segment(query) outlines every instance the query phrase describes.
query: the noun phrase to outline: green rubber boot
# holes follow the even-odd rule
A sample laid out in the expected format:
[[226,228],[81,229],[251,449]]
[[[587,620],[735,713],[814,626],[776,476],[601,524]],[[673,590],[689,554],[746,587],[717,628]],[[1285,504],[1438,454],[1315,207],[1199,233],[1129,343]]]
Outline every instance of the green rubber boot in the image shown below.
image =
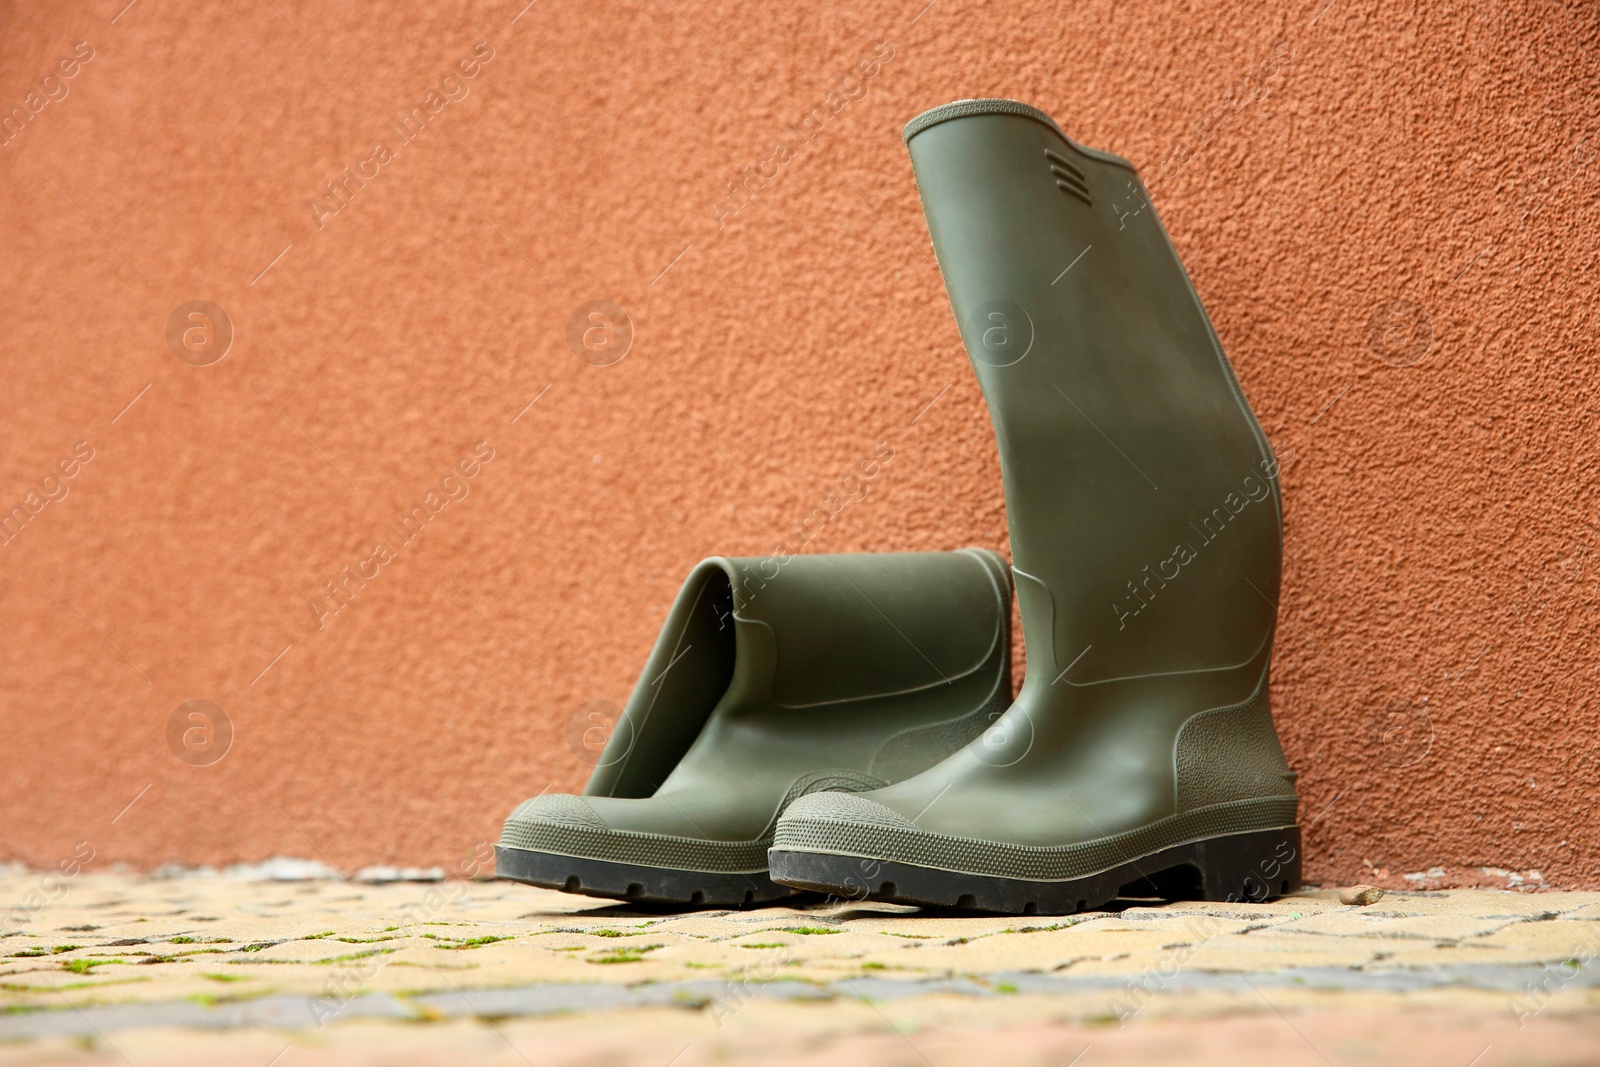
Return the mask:
[[1296,792],[1268,708],[1268,671],[1280,583],[1281,529],[1277,462],[1234,377],[1200,302],[1131,165],[1116,157],[1078,146],[1038,109],[1007,100],[973,100],[939,107],[910,122],[905,133],[946,289],[997,431],[1028,670],[1017,701],[982,738],[939,766],[881,791],[804,797],[780,821],[770,859],[773,879],[792,886],[892,901],[1025,914],[1059,914],[1101,905],[1120,895],[1261,900],[1299,888],[1300,854]]
[[768,879],[766,857],[778,816],[792,800],[817,790],[872,790],[918,773],[960,749],[994,722],[1010,701],[1010,577],[1001,557],[985,549],[960,552],[797,556],[786,561],[712,558],[698,564],[683,587],[582,796],[540,795],[521,804],[507,820],[497,851],[497,873],[504,878],[576,893],[646,902],[736,907],[795,894]]

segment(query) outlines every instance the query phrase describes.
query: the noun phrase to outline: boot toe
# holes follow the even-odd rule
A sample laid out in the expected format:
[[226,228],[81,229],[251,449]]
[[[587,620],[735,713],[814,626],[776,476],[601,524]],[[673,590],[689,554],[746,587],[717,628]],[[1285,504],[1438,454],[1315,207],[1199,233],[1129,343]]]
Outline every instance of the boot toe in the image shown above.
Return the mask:
[[[726,841],[611,826],[587,798],[562,793],[536,797],[524,802],[506,819],[499,846],[561,856],[680,870],[739,872],[765,870],[766,841]],[[637,815],[653,804],[647,799],[594,798],[603,804],[641,808]]]
[[919,832],[913,821],[894,809],[857,793],[825,792],[801,797],[789,806],[777,825],[773,845],[774,849],[857,855],[882,855],[885,851],[887,834],[898,838]]
[[514,825],[530,829],[545,826],[604,831],[608,829],[607,824],[583,798],[568,794],[543,794],[523,802],[509,816],[506,825],[508,832]]
[[547,794],[534,797],[521,803],[506,820],[499,843],[503,847],[577,855],[591,855],[595,843],[611,835],[612,831],[598,813],[581,797],[568,794]]

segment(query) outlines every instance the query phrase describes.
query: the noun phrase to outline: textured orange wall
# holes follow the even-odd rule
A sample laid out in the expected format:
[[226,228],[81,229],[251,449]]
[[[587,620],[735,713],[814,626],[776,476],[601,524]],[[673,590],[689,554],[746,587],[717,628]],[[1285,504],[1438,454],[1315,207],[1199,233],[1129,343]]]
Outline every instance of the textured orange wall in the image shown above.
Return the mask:
[[[580,786],[588,770],[573,751],[589,700],[623,700],[681,577],[705,554],[767,554],[881,442],[894,460],[804,548],[808,552],[1006,546],[993,433],[942,293],[898,129],[921,109],[964,96],[1011,96],[1043,106],[1076,138],[1139,164],[1268,433],[1287,456],[1287,569],[1275,693],[1278,721],[1303,785],[1312,879],[1389,879],[1441,867],[1426,883],[1505,880],[1484,867],[1597,888],[1597,761],[1596,247],[1599,17],[1592,5],[1333,3],[1180,5],[904,3],[771,6],[712,0],[436,2],[402,5],[98,0],[5,6],[0,107],[24,109],[0,153],[0,505],[40,505],[0,554],[0,857],[51,867],[90,841],[96,864],[222,863],[288,853],[340,864],[456,864],[527,794]],[[620,304],[635,327],[625,359],[595,367],[568,349],[568,317],[591,299]],[[225,757],[191,766],[170,724],[189,700],[214,702],[234,731]],[[345,565],[377,573],[334,615],[308,608]],[[186,302],[222,307],[234,336],[183,343]],[[430,502],[438,514],[404,547],[386,524]],[[407,143],[388,123],[432,103],[427,126]],[[370,176],[339,204],[325,188],[348,168]],[[728,192],[749,170],[770,176],[743,205]],[[828,121],[804,143],[792,128],[820,104]],[[83,41],[71,79],[43,81]]]

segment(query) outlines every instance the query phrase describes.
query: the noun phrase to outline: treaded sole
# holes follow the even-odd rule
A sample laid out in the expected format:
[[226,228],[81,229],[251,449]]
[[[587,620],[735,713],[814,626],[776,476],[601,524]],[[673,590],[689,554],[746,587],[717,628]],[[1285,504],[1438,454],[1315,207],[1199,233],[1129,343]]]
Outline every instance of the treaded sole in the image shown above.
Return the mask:
[[952,871],[864,857],[769,849],[770,875],[777,883],[842,898],[1018,915],[1059,915],[1100,908],[1120,897],[1157,897],[1173,900],[1263,902],[1301,888],[1301,834],[1298,825],[1220,836],[1159,849],[1108,869],[1071,880],[1040,881]]
[[608,899],[642,903],[691,907],[744,907],[800,896],[800,890],[774,883],[765,871],[744,873],[706,872],[662,868],[555,854],[496,845],[496,871],[497,877],[543,888]]

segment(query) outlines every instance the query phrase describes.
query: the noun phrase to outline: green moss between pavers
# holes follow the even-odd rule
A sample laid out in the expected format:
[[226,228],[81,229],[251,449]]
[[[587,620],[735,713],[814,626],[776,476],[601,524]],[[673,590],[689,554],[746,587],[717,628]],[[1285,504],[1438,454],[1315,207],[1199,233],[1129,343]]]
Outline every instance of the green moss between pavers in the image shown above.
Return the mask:
[[[0,983],[0,991],[24,994],[31,993],[58,993],[88,989],[99,989],[107,986],[151,981],[143,976],[95,981],[75,982],[49,986],[40,985],[36,986],[18,983]],[[0,1006],[0,1015],[33,1011],[74,1010],[74,1004],[46,1001],[35,1005],[18,1005]]]
[[[387,948],[346,954],[315,960],[290,960],[270,958],[241,960],[237,959],[221,961],[229,965],[264,966],[331,965],[397,952],[399,949]],[[145,962],[169,962],[173,958],[169,957]]]
[[441,943],[434,945],[438,949],[461,949],[476,948],[486,944],[515,939],[513,935],[487,935],[475,938],[463,939],[428,933],[424,933],[417,936]]
[[513,936],[487,935],[469,939],[452,944],[436,944],[435,948],[452,950],[469,949],[475,949],[485,945],[514,939]]
[[281,961],[286,963],[299,962],[308,962],[323,965],[328,965],[369,958],[386,954],[397,952],[399,949],[376,949],[353,953],[312,961]]
[[14,958],[32,958],[74,951],[83,946],[68,944],[50,947],[42,946],[35,946],[10,954]]
[[90,974],[96,967],[114,964],[125,964],[129,961],[119,958],[99,959],[85,958],[80,958],[68,961],[62,961],[60,965],[62,969],[71,973],[82,975]]
[[640,962],[645,954],[665,946],[661,944],[653,944],[646,946],[632,946],[611,950],[610,952],[588,958],[586,962],[593,964],[615,964]]

